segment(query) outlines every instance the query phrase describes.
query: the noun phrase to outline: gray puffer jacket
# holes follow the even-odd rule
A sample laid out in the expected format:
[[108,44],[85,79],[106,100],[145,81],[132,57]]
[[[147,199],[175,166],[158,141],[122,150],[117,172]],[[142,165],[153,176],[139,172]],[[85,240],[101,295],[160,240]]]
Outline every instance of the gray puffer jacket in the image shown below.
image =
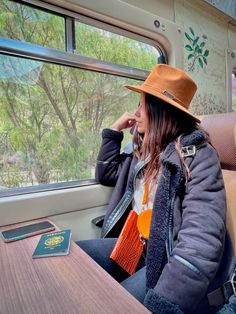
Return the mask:
[[[226,209],[225,193],[220,164],[215,149],[205,141],[205,133],[201,131],[196,131],[181,139],[181,146],[185,154],[185,161],[189,168],[192,177],[186,182],[179,156],[176,151],[174,143],[170,143],[161,155],[162,173],[158,180],[158,187],[154,202],[150,234],[147,251],[146,262],[146,282],[147,292],[144,303],[147,308],[154,313],[214,313],[219,308],[210,306],[207,297],[210,292],[218,288],[230,278],[235,264],[232,248],[225,229]],[[132,155],[132,151],[120,153],[121,144],[123,137],[123,133],[107,129],[103,129],[103,140],[97,162],[96,175],[97,180],[102,184],[115,187],[109,204],[102,231],[102,237],[109,237],[118,235],[130,209],[135,185],[135,178],[149,160],[140,162]]]

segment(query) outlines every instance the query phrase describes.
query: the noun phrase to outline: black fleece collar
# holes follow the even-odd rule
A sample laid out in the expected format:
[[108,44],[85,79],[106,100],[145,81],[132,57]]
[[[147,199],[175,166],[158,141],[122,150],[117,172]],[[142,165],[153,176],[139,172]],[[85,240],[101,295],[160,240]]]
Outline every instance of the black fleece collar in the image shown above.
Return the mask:
[[[175,147],[175,143],[171,142],[166,148],[162,154],[161,153],[160,159],[163,164],[172,166],[176,167],[180,167],[178,154],[177,153]],[[189,146],[191,145],[195,145],[197,146],[205,142],[206,138],[206,134],[205,131],[201,130],[197,130],[189,134],[181,137],[180,142],[181,147]]]

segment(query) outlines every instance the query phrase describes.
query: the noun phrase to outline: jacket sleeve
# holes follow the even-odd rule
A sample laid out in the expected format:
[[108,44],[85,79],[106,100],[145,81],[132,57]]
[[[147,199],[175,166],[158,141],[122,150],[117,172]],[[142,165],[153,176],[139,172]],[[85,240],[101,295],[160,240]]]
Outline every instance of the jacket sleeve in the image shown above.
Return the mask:
[[98,155],[95,174],[96,180],[100,183],[104,185],[111,186],[115,186],[123,163],[127,156],[127,154],[123,153],[121,155],[120,151],[121,147],[121,143],[123,139],[123,132],[116,131],[109,129],[104,129],[102,132],[102,144]]
[[159,310],[163,307],[163,300],[172,304],[173,310],[166,313],[176,313],[180,310],[186,313],[192,313],[206,293],[209,284],[214,278],[220,264],[224,246],[225,231],[226,200],[223,180],[219,160],[214,149],[208,144],[198,150],[190,166],[191,179],[187,183],[182,205],[182,223],[177,238],[176,244],[173,250],[173,254],[165,266],[159,279],[154,289],[150,289],[147,294],[145,300],[145,305],[155,313],[163,313]]

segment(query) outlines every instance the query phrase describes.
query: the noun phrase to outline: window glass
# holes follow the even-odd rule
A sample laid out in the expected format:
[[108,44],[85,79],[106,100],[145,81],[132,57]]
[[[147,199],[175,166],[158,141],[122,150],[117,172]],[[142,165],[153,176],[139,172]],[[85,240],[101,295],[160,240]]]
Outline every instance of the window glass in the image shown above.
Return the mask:
[[75,52],[79,54],[84,56],[96,58],[100,60],[128,66],[147,70],[151,70],[154,65],[158,63],[158,58],[160,55],[159,51],[154,47],[145,43],[126,37],[92,26],[81,23],[77,21],[75,24],[76,46]]
[[232,73],[232,110],[235,111],[236,111],[236,72],[234,73]]
[[101,141],[101,128],[108,127],[125,111],[132,111],[136,109],[138,104],[138,93],[131,92],[122,85],[126,83],[137,85],[137,81],[79,69],[10,56],[0,55],[0,62],[4,70],[0,72],[0,185],[1,189],[36,185],[48,183],[82,179],[94,178],[95,164]]
[[65,49],[65,21],[63,17],[40,10],[31,7],[26,5],[7,0],[0,0],[0,36],[8,38],[31,43],[52,48]]
[[[107,64],[99,61],[99,70],[95,59],[91,60],[93,71],[88,69],[87,63],[83,65],[83,60],[80,55],[103,61],[112,63],[114,73],[118,73],[122,65],[122,75],[129,76],[131,70],[134,77],[137,72],[133,68],[149,71],[157,63],[160,56],[161,50],[151,45],[121,35],[77,21],[75,21],[75,39],[72,32],[65,33],[65,17],[56,13],[34,8],[32,6],[8,0],[1,0],[0,5],[0,36],[17,41],[22,41],[45,47],[40,49],[47,52],[49,57],[48,62],[38,61],[39,55],[25,46],[25,50],[14,56],[9,54],[7,43],[4,52],[0,54],[1,69],[0,74],[0,188],[4,194],[9,194],[8,189],[12,188],[36,186],[34,190],[51,189],[50,183],[64,183],[53,186],[68,186],[70,182],[85,179],[94,179],[96,159],[101,142],[101,132],[104,127],[108,127],[125,111],[134,112],[137,108],[139,100],[139,94],[130,91],[122,86],[126,84],[140,85],[140,81],[94,71],[106,72]],[[65,42],[75,42],[76,46],[73,58],[75,67],[67,66],[71,57],[65,50]],[[51,48],[57,48],[65,51],[60,58],[55,61],[54,52]],[[126,130],[122,148],[131,140],[130,131]],[[28,189],[22,189],[11,192],[19,194]],[[30,58],[25,56],[25,51]],[[50,57],[53,58],[50,64]]]

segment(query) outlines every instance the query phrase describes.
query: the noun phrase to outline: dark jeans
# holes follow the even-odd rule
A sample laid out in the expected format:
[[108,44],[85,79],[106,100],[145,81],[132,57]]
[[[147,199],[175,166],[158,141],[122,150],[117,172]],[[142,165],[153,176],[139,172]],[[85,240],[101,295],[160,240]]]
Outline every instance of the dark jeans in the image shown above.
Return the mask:
[[110,255],[113,248],[117,239],[115,238],[107,238],[105,239],[99,239],[79,241],[75,242],[90,256],[105,270],[138,300],[143,303],[145,295],[146,289],[146,271],[145,262],[144,258],[141,258],[136,273],[131,276],[117,264],[112,260],[110,259]]
[[[112,260],[109,257],[117,239],[111,238],[107,238],[105,239],[98,239],[92,240],[78,241],[77,244],[89,255],[104,269],[138,300],[143,303],[145,295],[146,289],[146,273],[145,260],[142,258],[138,266],[138,270],[135,274],[131,276]],[[227,314],[231,314],[236,313],[236,298],[232,296],[231,302],[222,306],[218,313],[216,308],[213,312],[209,311],[206,313]]]

